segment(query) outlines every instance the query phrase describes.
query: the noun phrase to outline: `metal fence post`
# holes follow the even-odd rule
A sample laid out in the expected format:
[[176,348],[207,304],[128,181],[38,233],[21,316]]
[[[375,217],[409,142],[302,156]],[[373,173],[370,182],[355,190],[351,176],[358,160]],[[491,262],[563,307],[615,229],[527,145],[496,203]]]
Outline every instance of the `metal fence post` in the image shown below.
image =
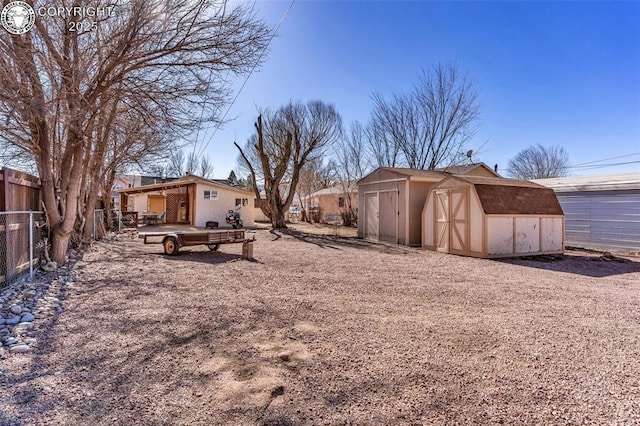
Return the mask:
[[33,267],[34,249],[34,237],[33,233],[34,223],[33,216],[34,212],[32,210],[29,214],[29,271],[29,280],[32,280],[34,275]]

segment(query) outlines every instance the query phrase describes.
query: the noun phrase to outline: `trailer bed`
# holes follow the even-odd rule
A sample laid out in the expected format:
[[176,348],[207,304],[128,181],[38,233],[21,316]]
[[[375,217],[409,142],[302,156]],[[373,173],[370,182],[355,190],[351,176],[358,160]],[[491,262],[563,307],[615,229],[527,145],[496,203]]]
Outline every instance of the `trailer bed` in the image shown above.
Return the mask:
[[180,247],[198,245],[205,245],[215,252],[221,244],[243,243],[243,257],[252,257],[252,243],[256,238],[250,239],[246,238],[244,229],[234,229],[232,230],[183,231],[155,232],[147,232],[139,234],[139,238],[143,239],[144,244],[162,244],[166,254],[175,255],[178,253]]

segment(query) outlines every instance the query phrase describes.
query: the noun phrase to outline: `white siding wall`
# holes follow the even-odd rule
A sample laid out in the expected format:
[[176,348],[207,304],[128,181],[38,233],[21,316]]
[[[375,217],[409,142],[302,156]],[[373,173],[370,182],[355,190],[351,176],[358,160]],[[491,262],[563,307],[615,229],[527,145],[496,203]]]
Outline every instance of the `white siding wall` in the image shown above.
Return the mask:
[[427,246],[432,247],[435,245],[434,236],[434,193],[430,192],[427,198],[427,201],[424,208],[422,218],[423,216],[423,237],[422,246],[425,247]]
[[147,210],[147,194],[142,193],[144,194],[140,194],[134,195],[133,211],[137,211],[139,215],[140,215]]
[[[195,213],[196,222],[195,227],[204,227],[207,221],[218,221],[220,226],[225,226],[225,216],[229,210],[238,210],[240,214],[245,226],[250,226],[254,225],[254,219],[253,196],[250,194],[242,192],[237,192],[233,190],[205,184],[198,184],[196,188]],[[213,200],[204,198],[205,191],[218,191],[218,198]],[[236,206],[235,203],[236,198],[246,198],[248,203],[246,206]]]
[[564,249],[563,244],[563,218],[541,218],[540,222],[541,226],[541,251],[545,252],[552,251],[561,251]]
[[487,251],[489,255],[504,255],[513,253],[513,217],[487,217]]
[[517,217],[515,220],[515,253],[534,253],[540,251],[540,221],[538,217],[534,217],[530,218],[526,217]]
[[483,249],[483,237],[484,215],[482,209],[475,193],[475,191],[471,191],[470,196],[470,217],[469,221],[470,231],[470,243],[469,241],[470,251],[478,253],[482,253]]

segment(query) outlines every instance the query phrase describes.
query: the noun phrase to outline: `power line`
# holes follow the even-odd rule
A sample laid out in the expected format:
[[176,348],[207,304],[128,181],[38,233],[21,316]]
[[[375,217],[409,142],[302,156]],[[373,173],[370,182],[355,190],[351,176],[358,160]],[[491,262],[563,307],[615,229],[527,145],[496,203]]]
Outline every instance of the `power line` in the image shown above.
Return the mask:
[[[249,79],[261,61],[269,46],[271,42],[286,19],[296,0],[292,0],[283,15],[263,50],[252,68],[245,79],[240,88],[231,102],[220,121],[221,123],[223,122],[244,88]],[[198,158],[202,155],[216,134],[220,127],[218,125],[212,134],[204,145],[203,145],[198,154]]]
[[[613,163],[597,164],[582,166],[568,166],[567,169],[590,170],[619,166],[624,165],[636,164],[640,164],[640,160],[636,161],[624,162]],[[516,171],[516,169],[506,168],[498,168],[502,172],[509,172]]]
[[582,163],[572,165],[572,167],[576,167],[599,163],[606,161],[612,160],[629,157],[633,156],[640,155],[640,152],[636,153],[628,154],[625,155],[598,160]]
[[[207,100],[213,76],[213,66],[209,73],[209,77],[207,83],[207,88],[204,99],[203,104],[198,122],[198,125],[194,144],[192,153],[195,155],[198,140],[201,128],[202,128],[202,123]],[[218,29],[218,38],[222,31],[221,27],[222,27],[226,11],[227,1],[225,0],[223,3],[222,12],[220,18],[220,26]]]
[[585,165],[581,166],[579,165],[569,166],[569,168],[584,169],[594,169],[608,167],[623,165],[635,164],[639,164],[640,162],[640,161],[631,161],[629,162],[623,162],[615,163],[601,164]]

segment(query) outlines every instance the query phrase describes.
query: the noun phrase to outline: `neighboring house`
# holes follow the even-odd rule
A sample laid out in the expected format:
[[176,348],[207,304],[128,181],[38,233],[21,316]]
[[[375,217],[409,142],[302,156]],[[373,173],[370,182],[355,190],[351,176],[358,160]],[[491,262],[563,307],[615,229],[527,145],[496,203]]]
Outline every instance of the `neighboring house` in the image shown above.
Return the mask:
[[455,165],[436,169],[436,171],[440,171],[449,173],[453,175],[480,176],[502,178],[497,172],[497,170],[492,169],[484,163],[480,162],[481,163],[473,163],[465,165]]
[[565,243],[569,246],[593,249],[636,252],[640,251],[640,172],[593,176],[556,178],[533,180],[533,182],[546,186],[554,190],[565,213],[566,232]]
[[[412,246],[422,246],[422,212],[428,193],[434,185],[452,174],[444,171],[380,167],[358,181],[358,237],[363,238],[389,242]],[[457,169],[452,166],[447,169],[461,172],[466,176],[484,176],[499,177],[494,171],[482,163],[476,163]]]
[[304,208],[313,220],[317,222],[339,222],[343,214],[348,211],[350,204],[353,211],[357,214],[358,204],[358,190],[356,184],[353,184],[345,189],[344,185],[338,185],[316,191],[303,199]]
[[146,213],[164,214],[162,223],[173,224],[183,224],[198,227],[205,227],[207,221],[216,221],[222,226],[225,222],[225,217],[229,210],[239,211],[245,225],[252,226],[255,221],[254,193],[213,180],[205,179],[195,175],[189,174],[181,178],[170,182],[159,183],[116,190],[120,195],[120,210],[124,213],[134,213],[139,218]]
[[507,179],[469,176],[450,176],[435,184],[430,191],[423,209],[422,247],[441,252],[487,258],[514,256],[548,254],[561,254],[564,249],[564,218],[562,209],[553,190],[531,182]]

